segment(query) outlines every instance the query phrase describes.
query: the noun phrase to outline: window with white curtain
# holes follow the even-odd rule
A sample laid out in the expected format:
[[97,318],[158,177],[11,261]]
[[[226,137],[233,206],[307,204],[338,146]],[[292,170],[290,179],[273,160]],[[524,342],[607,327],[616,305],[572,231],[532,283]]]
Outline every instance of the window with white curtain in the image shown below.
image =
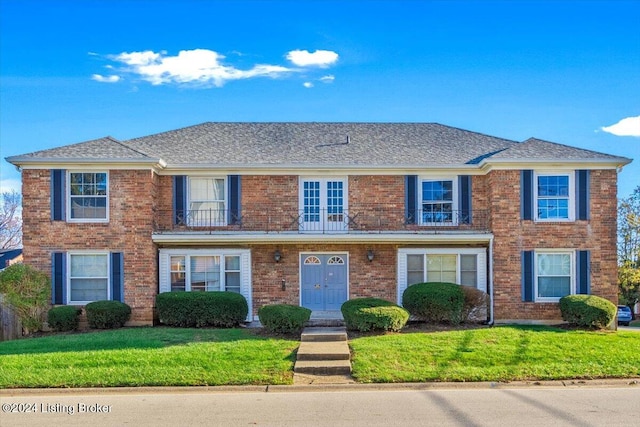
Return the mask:
[[188,192],[189,198],[189,211],[188,213],[189,225],[196,226],[217,226],[226,224],[226,205],[225,178],[199,177],[191,177],[189,180]]

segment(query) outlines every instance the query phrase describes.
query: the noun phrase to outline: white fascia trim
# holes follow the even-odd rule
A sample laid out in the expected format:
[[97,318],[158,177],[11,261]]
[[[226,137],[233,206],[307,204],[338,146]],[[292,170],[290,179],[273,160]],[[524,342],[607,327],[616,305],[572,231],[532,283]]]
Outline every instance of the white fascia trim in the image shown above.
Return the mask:
[[451,233],[443,234],[390,233],[344,234],[325,234],[295,233],[290,234],[280,233],[265,233],[255,232],[253,233],[217,233],[213,234],[175,233],[152,234],[152,242],[159,244],[183,245],[196,244],[250,244],[254,243],[269,244],[294,243],[307,243],[311,242],[320,243],[387,243],[394,244],[423,243],[427,244],[434,243],[488,243],[493,237],[492,233],[479,233],[457,234]]
[[622,158],[607,160],[606,161],[590,159],[581,160],[543,159],[533,159],[520,161],[508,160],[484,160],[479,164],[479,168],[486,173],[492,170],[514,170],[543,168],[562,169],[570,170],[581,169],[598,170],[615,169],[619,170],[624,166],[630,163],[632,159]]
[[32,162],[23,162],[11,161],[17,168],[26,170],[29,169],[39,170],[46,169],[80,169],[93,170],[97,169],[122,170],[147,170],[151,169],[157,172],[165,168],[167,164],[161,159],[156,159],[148,161],[132,160],[123,159],[119,160],[102,160],[80,159],[52,159],[50,160],[40,160]]
[[218,174],[261,175],[279,175],[316,176],[329,177],[350,175],[422,175],[431,173],[453,175],[482,175],[486,174],[479,169],[478,165],[413,165],[407,166],[335,165],[250,165],[206,164],[198,165],[190,164],[188,165],[169,165],[162,171],[161,175],[183,175],[198,174],[205,171],[211,171]]

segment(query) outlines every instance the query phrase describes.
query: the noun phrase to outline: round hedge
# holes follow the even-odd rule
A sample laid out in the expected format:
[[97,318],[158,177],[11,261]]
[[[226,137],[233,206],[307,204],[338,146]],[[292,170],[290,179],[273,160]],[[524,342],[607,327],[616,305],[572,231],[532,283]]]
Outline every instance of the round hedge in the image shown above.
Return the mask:
[[568,295],[560,299],[559,304],[563,320],[575,325],[584,327],[605,328],[609,326],[614,320],[617,313],[617,307],[609,300],[593,295]]
[[453,283],[431,282],[411,285],[403,292],[402,304],[404,308],[408,310],[410,314],[424,320],[431,322],[447,322],[455,324],[460,323],[463,319],[464,294],[461,286]]
[[63,331],[71,331],[77,329],[79,324],[79,316],[81,312],[80,308],[73,306],[58,306],[50,309],[47,314],[47,321],[50,328],[56,331],[62,332]]
[[258,312],[259,319],[261,323],[268,331],[276,333],[296,333],[302,330],[305,324],[310,318],[312,311],[303,307],[285,304],[275,304],[261,307]]
[[120,328],[129,320],[131,313],[131,309],[128,305],[118,301],[105,300],[101,301],[97,301],[87,304],[85,308],[88,323],[90,328],[99,329],[107,329]]
[[206,292],[166,292],[156,295],[156,306],[160,321],[168,326],[185,327],[204,327],[208,326],[221,327],[235,327],[245,320],[248,314],[248,305],[245,297],[238,293],[226,291],[208,291]]
[[351,330],[367,331],[374,330],[397,331],[401,330],[406,324],[409,318],[409,312],[397,305],[386,300],[375,298],[356,298],[345,302],[341,307],[341,311],[347,328]]

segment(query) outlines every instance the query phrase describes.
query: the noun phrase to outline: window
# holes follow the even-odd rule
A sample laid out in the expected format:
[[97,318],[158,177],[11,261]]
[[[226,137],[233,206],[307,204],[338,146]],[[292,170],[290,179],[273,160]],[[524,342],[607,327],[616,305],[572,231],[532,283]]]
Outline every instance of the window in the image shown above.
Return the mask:
[[169,271],[170,291],[218,291],[225,290],[240,293],[241,281],[240,256],[236,255],[173,255],[169,256]]
[[69,172],[69,197],[68,201],[69,205],[69,220],[81,222],[96,221],[108,221],[108,174],[105,172]]
[[406,285],[425,282],[449,282],[484,289],[486,285],[486,278],[479,276],[479,265],[485,261],[485,249],[407,249],[400,252],[399,257],[403,257],[403,253],[406,253]]
[[537,215],[537,220],[544,221],[574,220],[573,210],[573,181],[572,174],[540,174],[536,174],[535,187],[535,203]]
[[70,304],[85,304],[94,301],[110,299],[109,290],[109,256],[105,253],[92,253],[76,254],[70,253],[68,260],[69,264],[68,295],[68,300]]
[[572,273],[574,271],[573,264],[573,260],[574,256],[573,252],[548,252],[536,251],[535,260],[535,288],[535,293],[536,301],[549,301],[553,302],[557,301],[564,296],[575,293],[575,282]]
[[225,178],[191,177],[189,180],[189,185],[188,189],[189,199],[188,224],[192,226],[220,226],[226,224],[225,189]]
[[348,228],[347,203],[347,183],[346,179],[305,178],[300,180],[299,200],[300,204],[299,220],[300,224],[300,230],[304,232],[346,232]]
[[186,278],[185,263],[185,256],[172,256],[170,259],[171,265],[170,269],[171,281],[171,291],[186,291],[185,282]]
[[422,179],[421,184],[420,200],[421,224],[443,224],[454,225],[457,221],[457,180],[453,179]]

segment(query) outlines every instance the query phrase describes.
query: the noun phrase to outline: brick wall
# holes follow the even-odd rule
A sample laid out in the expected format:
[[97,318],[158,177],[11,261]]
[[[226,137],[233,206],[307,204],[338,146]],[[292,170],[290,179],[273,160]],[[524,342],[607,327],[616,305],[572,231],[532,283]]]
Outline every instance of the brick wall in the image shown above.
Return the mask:
[[150,237],[153,230],[153,210],[157,200],[158,178],[151,171],[127,170],[109,170],[109,223],[68,223],[64,221],[52,221],[50,207],[50,170],[30,170],[22,171],[23,187],[23,232],[24,262],[35,267],[49,275],[51,274],[51,253],[78,250],[101,250],[124,253],[124,300],[132,309],[131,324],[152,324],[152,309],[157,291],[157,250]]
[[494,237],[494,282],[495,316],[496,320],[520,319],[533,320],[557,320],[561,318],[557,303],[522,302],[521,287],[522,274],[521,269],[521,251],[548,248],[591,250],[591,293],[608,299],[617,304],[616,227],[616,214],[617,206],[616,183],[617,178],[615,170],[596,170],[590,172],[590,220],[565,223],[540,223],[520,220],[520,171],[491,171],[488,176],[488,194],[491,201],[490,210],[491,220]]
[[[396,258],[397,246],[393,245],[322,244],[308,243],[307,244],[273,245],[252,245],[253,304],[254,314],[261,307],[268,304],[283,303],[299,305],[300,301],[300,252],[349,252],[349,298],[374,296],[395,302],[397,290]],[[282,255],[281,262],[275,263],[273,255],[277,248]],[[367,255],[367,249],[372,249],[374,253],[374,261],[368,262]],[[281,284],[284,278],[286,284],[286,288],[283,292]]]

